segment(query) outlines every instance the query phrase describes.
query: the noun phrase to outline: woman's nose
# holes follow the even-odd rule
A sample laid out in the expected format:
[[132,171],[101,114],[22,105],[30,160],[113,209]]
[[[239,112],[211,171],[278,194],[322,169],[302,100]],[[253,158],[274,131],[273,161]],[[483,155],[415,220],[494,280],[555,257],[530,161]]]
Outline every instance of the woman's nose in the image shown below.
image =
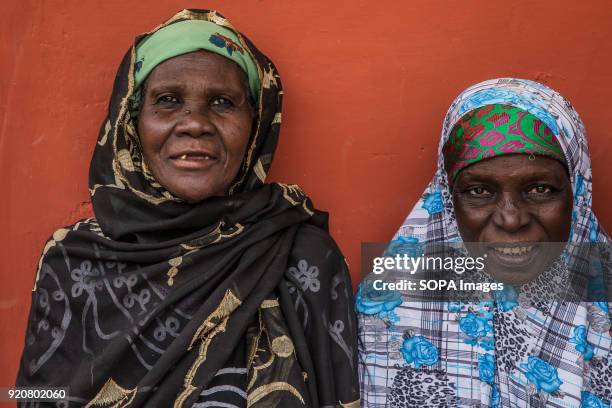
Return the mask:
[[492,218],[493,223],[500,229],[507,233],[515,233],[519,231],[529,223],[529,215],[519,197],[516,197],[512,194],[502,194]]
[[196,138],[208,136],[214,133],[215,129],[211,116],[212,113],[207,108],[189,108],[180,113],[181,116],[178,121],[176,130],[180,136],[186,136]]

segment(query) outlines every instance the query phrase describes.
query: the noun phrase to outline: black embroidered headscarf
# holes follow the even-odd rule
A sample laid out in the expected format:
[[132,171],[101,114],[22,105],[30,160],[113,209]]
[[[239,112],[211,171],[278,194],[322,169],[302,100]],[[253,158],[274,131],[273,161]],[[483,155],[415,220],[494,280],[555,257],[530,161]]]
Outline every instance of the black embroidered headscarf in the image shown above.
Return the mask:
[[[106,407],[191,407],[216,376],[242,350],[246,350],[245,363],[249,371],[245,392],[249,406],[359,406],[356,370],[356,333],[352,313],[350,284],[337,294],[338,278],[320,274],[320,291],[304,291],[298,275],[288,273],[288,259],[296,247],[299,227],[310,224],[326,230],[327,214],[317,211],[298,186],[264,182],[278,141],[283,91],[274,64],[215,10],[184,10],[151,32],[139,36],[122,61],[114,85],[107,118],[103,122],[90,167],[90,192],[96,218],[84,220],[55,232],[45,246],[38,269],[24,351],[17,384],[23,386],[69,387],[69,406]],[[148,35],[171,23],[189,19],[206,20],[233,31],[256,63],[261,84],[255,125],[243,163],[228,196],[210,198],[196,204],[186,203],[159,185],[143,163],[141,147],[129,107],[134,91],[135,45]],[[340,299],[344,317],[330,322],[326,316],[330,292],[332,299]],[[306,305],[311,315],[324,317],[307,319],[294,308],[299,304]]]

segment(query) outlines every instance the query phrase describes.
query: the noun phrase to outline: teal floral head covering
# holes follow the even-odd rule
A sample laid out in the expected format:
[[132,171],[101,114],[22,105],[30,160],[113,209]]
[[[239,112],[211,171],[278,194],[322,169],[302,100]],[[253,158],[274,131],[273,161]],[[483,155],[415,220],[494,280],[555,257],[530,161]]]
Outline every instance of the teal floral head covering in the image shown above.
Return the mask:
[[566,161],[561,148],[554,134],[544,122],[525,110],[514,106],[499,104],[493,104],[480,107],[465,114],[454,126],[444,147],[445,166],[451,183],[455,180],[460,171],[470,165],[485,159],[508,154],[530,154],[546,156],[559,160],[567,167]]

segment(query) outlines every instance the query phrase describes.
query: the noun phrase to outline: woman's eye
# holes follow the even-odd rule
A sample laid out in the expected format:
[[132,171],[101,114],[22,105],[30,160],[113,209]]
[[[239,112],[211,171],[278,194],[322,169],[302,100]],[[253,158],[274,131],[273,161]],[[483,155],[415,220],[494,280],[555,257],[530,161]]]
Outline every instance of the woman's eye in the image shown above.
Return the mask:
[[211,101],[211,105],[218,108],[225,108],[225,109],[229,108],[233,106],[233,103],[228,99],[224,97],[216,97]]
[[549,194],[553,191],[550,187],[543,185],[538,185],[533,187],[528,190],[527,194],[532,195],[539,195],[537,196]]
[[490,191],[484,187],[475,187],[467,189],[466,192],[468,196],[475,198],[486,198],[491,196],[492,195]]
[[179,103],[178,99],[175,97],[171,95],[163,95],[159,97],[156,102],[158,104],[162,103],[163,104],[174,104]]

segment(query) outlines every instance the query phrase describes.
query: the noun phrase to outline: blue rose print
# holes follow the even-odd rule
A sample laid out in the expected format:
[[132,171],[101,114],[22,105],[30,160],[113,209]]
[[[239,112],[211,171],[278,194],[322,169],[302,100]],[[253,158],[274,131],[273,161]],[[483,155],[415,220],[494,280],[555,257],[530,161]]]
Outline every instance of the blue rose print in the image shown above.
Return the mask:
[[400,319],[398,315],[392,310],[388,311],[382,311],[378,313],[378,317],[382,319],[384,319],[388,321],[392,324],[394,324],[400,321]]
[[587,332],[585,325],[578,325],[574,330],[573,337],[568,340],[572,343],[576,344],[575,349],[582,354],[585,361],[588,361],[592,359],[594,350],[593,346],[587,342],[586,336]]
[[518,295],[515,289],[510,285],[505,285],[502,291],[494,291],[494,297],[497,305],[501,311],[505,312],[513,310],[519,304],[517,300],[518,299]]
[[488,337],[486,337],[480,341],[479,346],[488,351],[490,351],[494,349],[494,340],[492,336]]
[[591,393],[586,391],[582,391],[581,396],[581,403],[580,408],[610,408],[610,404],[601,400],[600,398],[595,395]]
[[448,303],[448,311],[451,312],[457,312],[461,311],[462,307],[461,302],[455,301],[453,301]]
[[385,251],[386,256],[404,255],[405,254],[410,257],[417,257],[421,256],[423,252],[421,247],[417,238],[413,237],[408,237],[400,236],[396,239],[391,241],[389,245]]
[[497,385],[493,385],[491,395],[491,408],[498,408],[500,404],[501,400],[501,396],[499,392]]
[[432,365],[436,363],[438,359],[438,349],[429,341],[421,336],[412,336],[404,340],[403,344],[400,350],[405,360],[409,364],[414,364],[415,368],[419,368],[423,365]]
[[[478,339],[486,336],[489,331],[492,331],[492,327],[490,321],[471,312],[464,317],[460,320],[459,325],[460,329],[468,336],[472,339]],[[474,344],[473,340],[472,342],[467,342],[470,344]]]
[[480,356],[479,357],[479,376],[480,380],[489,384],[493,384],[495,375],[496,365],[495,359],[493,355],[489,354],[485,354]]
[[579,172],[576,176],[575,183],[576,187],[575,188],[576,192],[575,190],[574,198],[577,199],[577,197],[585,195],[584,194],[584,178]]
[[516,95],[508,90],[506,89],[485,89],[487,90],[478,91],[467,97],[458,111],[458,115],[462,115],[466,112],[482,106],[497,103],[507,103],[516,100]]
[[597,301],[599,302],[594,302],[594,305],[598,307],[603,311],[607,313],[609,312],[609,307],[608,302],[602,301]]
[[528,380],[535,385],[538,391],[542,390],[549,393],[556,391],[562,383],[558,376],[557,369],[538,357],[532,356],[528,356],[528,363],[521,363],[521,368],[525,369],[525,375]]
[[596,225],[594,217],[592,213],[590,217],[589,237],[589,241],[592,242],[597,242],[597,225]]
[[442,197],[441,193],[438,188],[435,192],[428,194],[424,196],[424,202],[422,208],[426,209],[430,215],[438,213],[443,211],[444,206]]
[[357,312],[367,315],[374,315],[383,312],[389,312],[402,303],[400,292],[396,291],[378,291],[374,289],[372,285],[366,281],[359,285],[355,301]]

